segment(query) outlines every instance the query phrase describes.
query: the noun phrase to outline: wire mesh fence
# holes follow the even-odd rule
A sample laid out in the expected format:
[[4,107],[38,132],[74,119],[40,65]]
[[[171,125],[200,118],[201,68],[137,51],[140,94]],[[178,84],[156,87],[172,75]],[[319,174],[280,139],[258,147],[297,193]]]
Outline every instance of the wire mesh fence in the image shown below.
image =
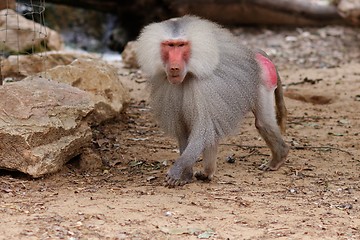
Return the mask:
[[[45,0],[31,0],[25,1],[5,0],[1,0],[0,9],[0,85],[5,81],[15,81],[19,80],[26,75],[27,68],[32,67],[45,70],[45,66],[47,43],[48,32],[45,26],[44,14],[45,10]],[[28,55],[35,55],[36,61],[31,62],[27,61],[26,66],[23,63],[22,59]]]

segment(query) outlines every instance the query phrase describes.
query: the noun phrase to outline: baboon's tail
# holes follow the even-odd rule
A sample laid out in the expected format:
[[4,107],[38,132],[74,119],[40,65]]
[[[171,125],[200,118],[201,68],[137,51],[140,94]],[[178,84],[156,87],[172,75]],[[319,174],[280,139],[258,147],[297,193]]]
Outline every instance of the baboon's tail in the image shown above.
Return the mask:
[[279,75],[277,71],[277,87],[275,90],[275,101],[277,124],[278,124],[280,128],[282,133],[285,133],[286,131],[287,110],[285,104],[283,92],[282,83]]

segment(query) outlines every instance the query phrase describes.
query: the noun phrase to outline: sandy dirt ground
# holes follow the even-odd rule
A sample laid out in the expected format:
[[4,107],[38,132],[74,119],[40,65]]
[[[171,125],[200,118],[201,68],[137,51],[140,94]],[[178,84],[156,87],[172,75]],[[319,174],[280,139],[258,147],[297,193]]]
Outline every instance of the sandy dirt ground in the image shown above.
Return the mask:
[[[360,239],[360,64],[356,62],[359,58],[359,32],[345,28],[327,28],[304,30],[268,30],[238,31],[238,35],[246,36],[245,42],[250,45],[257,45],[271,52],[280,69],[287,95],[285,99],[289,113],[285,140],[292,147],[287,162],[276,172],[261,172],[257,167],[271,156],[255,128],[253,116],[248,115],[238,131],[233,135],[223,140],[218,153],[218,168],[215,178],[210,182],[195,181],[182,187],[170,189],[163,186],[165,174],[178,155],[176,142],[163,134],[152,117],[146,98],[145,84],[135,71],[128,72],[131,82],[127,83],[132,91],[133,99],[126,112],[119,119],[94,128],[92,153],[82,160],[75,159],[67,164],[61,172],[38,179],[32,179],[22,174],[4,171],[0,171],[0,239],[226,239]],[[93,162],[101,160],[104,164],[100,169],[91,170]],[[201,166],[201,158],[196,166],[197,170]],[[303,50],[310,48],[308,54]]]

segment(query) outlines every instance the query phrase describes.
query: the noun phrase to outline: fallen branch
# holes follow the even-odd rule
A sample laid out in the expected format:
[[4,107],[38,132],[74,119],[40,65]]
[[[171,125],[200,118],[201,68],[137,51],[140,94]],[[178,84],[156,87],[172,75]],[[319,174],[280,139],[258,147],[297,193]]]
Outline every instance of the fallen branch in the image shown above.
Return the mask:
[[306,77],[305,77],[303,81],[298,82],[290,83],[283,85],[286,87],[291,86],[298,85],[307,84],[305,83],[315,84],[323,80],[322,78],[314,79],[310,79]]
[[[328,146],[291,146],[290,149],[297,150],[317,149],[331,150],[335,150],[341,152],[343,152],[351,156],[353,156],[354,155],[350,152],[339,148]],[[234,146],[245,149],[258,148],[268,148],[268,146],[262,145],[248,145],[230,144],[225,143],[219,145],[230,146]]]
[[334,150],[346,153],[351,156],[353,156],[353,154],[348,151],[338,148],[334,147],[326,146],[292,146],[291,149],[298,150],[315,149],[333,150]]
[[251,0],[250,3],[277,11],[287,13],[289,12],[311,18],[319,19],[336,18],[338,17],[337,9],[335,5],[329,4],[325,5],[314,2],[301,0],[279,0],[275,1],[271,0]]

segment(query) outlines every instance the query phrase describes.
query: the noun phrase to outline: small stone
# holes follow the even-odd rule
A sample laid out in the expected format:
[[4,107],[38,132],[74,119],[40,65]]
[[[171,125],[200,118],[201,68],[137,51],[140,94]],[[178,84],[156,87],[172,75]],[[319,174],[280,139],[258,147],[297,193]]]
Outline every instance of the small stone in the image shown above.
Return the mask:
[[136,45],[134,41],[131,41],[127,43],[124,50],[121,55],[122,55],[123,63],[124,63],[124,67],[129,68],[139,68],[139,64],[138,64],[135,52],[135,49]]
[[298,40],[297,37],[293,36],[287,36],[286,38],[285,36],[285,41],[290,42],[296,42]]
[[226,159],[227,164],[228,163],[232,163],[230,164],[235,163],[235,156],[233,155],[229,156],[227,156]]
[[169,217],[173,215],[173,213],[169,211],[167,211],[163,214],[168,217]]

